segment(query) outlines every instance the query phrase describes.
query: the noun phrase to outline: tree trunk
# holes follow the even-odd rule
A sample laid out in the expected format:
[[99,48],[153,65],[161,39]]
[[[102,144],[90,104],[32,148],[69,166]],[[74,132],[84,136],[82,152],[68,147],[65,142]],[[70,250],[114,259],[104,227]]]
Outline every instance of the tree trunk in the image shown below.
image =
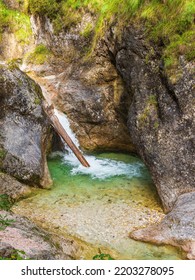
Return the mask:
[[60,123],[58,118],[57,117],[54,113],[54,109],[53,105],[51,105],[49,106],[45,101],[43,105],[44,110],[48,117],[50,121],[56,132],[60,135],[70,148],[81,163],[82,165],[86,167],[90,167],[89,163],[87,161],[84,157],[83,155],[73,142],[63,127]]

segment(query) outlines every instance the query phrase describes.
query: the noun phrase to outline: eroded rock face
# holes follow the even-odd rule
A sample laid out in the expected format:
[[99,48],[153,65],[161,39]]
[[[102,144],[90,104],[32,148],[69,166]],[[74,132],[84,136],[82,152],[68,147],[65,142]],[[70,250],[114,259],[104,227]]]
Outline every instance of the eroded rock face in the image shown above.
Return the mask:
[[137,240],[140,240],[157,244],[169,244],[181,248],[188,253],[187,256],[190,259],[195,259],[195,198],[195,192],[192,193],[184,194],[179,197],[176,204],[171,212],[167,214],[160,224],[156,225],[150,226],[144,229],[140,229],[131,233],[129,236]]
[[1,66],[0,69],[0,170],[16,178],[21,181],[31,185],[48,186],[51,182],[47,166],[46,155],[47,144],[49,140],[49,124],[46,116],[43,111],[41,104],[42,94],[39,86],[25,74],[18,69]]
[[121,40],[115,37],[114,29],[109,35],[108,42],[109,50],[112,54],[114,63],[126,85],[126,88],[132,97],[132,102],[129,109],[128,120],[128,128],[137,150],[149,169],[163,204],[165,211],[170,211],[179,195],[195,190],[195,182],[194,178],[195,170],[195,112],[194,63],[187,63],[181,56],[179,68],[180,76],[174,84],[163,74],[163,66],[158,57],[158,53],[149,45],[145,41],[141,31],[131,28],[125,30]]
[[90,47],[92,36],[85,37],[82,33],[88,23],[94,25],[92,16],[84,13],[82,22],[75,26],[57,35],[55,35],[52,25],[49,20],[35,15],[31,18],[36,44],[45,44],[52,52],[56,59],[49,61],[49,66],[44,65],[36,68],[33,65],[32,68],[40,74],[49,76],[43,81],[39,80],[39,83],[45,86],[51,97],[53,103],[60,109],[66,113],[71,122],[71,126],[79,139],[81,147],[86,150],[111,150],[136,151],[133,145],[126,125],[127,117],[127,103],[128,97],[124,88],[122,80],[111,62],[104,42],[99,42],[93,55],[89,58],[86,50]]

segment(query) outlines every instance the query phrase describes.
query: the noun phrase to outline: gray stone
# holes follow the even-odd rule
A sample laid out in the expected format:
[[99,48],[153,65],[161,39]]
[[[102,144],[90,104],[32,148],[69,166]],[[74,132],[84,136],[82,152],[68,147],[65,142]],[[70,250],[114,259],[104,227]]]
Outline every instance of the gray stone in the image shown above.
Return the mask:
[[47,186],[51,184],[51,181],[47,167],[46,156],[47,147],[50,140],[50,127],[46,116],[43,111],[41,104],[42,94],[39,86],[31,79],[17,68],[2,66],[0,68],[0,152],[0,170],[1,170],[23,182],[32,185]]
[[6,194],[14,201],[28,196],[31,194],[32,190],[29,186],[26,185],[21,183],[9,175],[4,173],[0,173],[0,194]]
[[195,192],[191,192],[193,193],[184,194],[179,197],[175,205],[170,213],[166,215],[164,219],[159,224],[155,224],[146,228],[133,231],[130,235],[130,237],[135,239],[153,243],[158,244],[169,244],[180,248],[187,252],[187,258],[195,260]]
[[[129,132],[138,152],[148,167],[158,191],[160,197],[165,211],[171,210],[179,195],[195,190],[195,182],[194,178],[195,170],[195,112],[194,63],[188,63],[181,57],[180,64],[176,70],[182,73],[179,78],[172,83],[170,79],[165,75],[163,68],[162,63],[156,50],[144,40],[143,32],[132,27],[125,30],[121,40],[115,37],[115,33],[108,34],[107,45],[115,60],[115,65],[125,84],[132,101],[129,108],[128,121]],[[145,58],[150,57],[149,61]]]

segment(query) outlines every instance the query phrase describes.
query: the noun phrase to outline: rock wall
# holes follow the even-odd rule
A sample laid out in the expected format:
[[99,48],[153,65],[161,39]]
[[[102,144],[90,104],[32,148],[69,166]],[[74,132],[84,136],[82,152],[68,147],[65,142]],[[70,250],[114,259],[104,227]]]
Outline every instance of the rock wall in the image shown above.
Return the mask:
[[47,166],[46,157],[46,153],[50,132],[49,124],[46,116],[43,111],[41,104],[42,94],[39,86],[25,74],[18,69],[12,66],[9,67],[0,65],[0,70],[0,171],[3,171],[21,181],[31,185],[38,185],[44,187],[50,185],[51,181]]
[[113,63],[120,74],[125,84],[127,90],[132,97],[132,101],[129,108],[128,119],[128,128],[134,144],[137,150],[149,169],[163,204],[165,211],[170,211],[179,196],[184,193],[195,191],[195,182],[194,178],[195,170],[195,113],[194,62],[187,63],[183,57],[180,58],[180,64],[174,72],[179,73],[174,83],[165,75],[159,51],[147,43],[141,30],[132,27],[124,30],[123,36],[118,38],[114,29],[110,30],[106,41]]
[[53,26],[49,20],[45,18],[37,16],[32,16],[31,20],[36,44],[42,44],[46,45],[53,55],[50,59],[47,64],[36,67],[32,65],[30,67],[35,71],[38,76],[42,75],[42,80],[39,78],[39,83],[46,88],[50,95],[53,103],[60,109],[66,113],[70,120],[72,128],[79,139],[81,147],[86,150],[116,150],[136,152],[128,132],[126,123],[127,119],[127,101],[129,97],[124,89],[123,81],[110,61],[110,58],[106,51],[106,47],[102,41],[99,42],[93,54],[89,57],[89,48],[91,44],[92,35],[84,36],[82,32],[88,24],[93,24],[93,17],[89,14],[85,14],[81,23],[56,35]]

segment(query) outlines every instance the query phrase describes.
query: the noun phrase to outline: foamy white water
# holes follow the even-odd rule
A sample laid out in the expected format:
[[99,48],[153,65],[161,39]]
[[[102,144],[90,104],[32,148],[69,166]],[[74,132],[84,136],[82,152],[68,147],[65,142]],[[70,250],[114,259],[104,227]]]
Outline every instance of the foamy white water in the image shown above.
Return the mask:
[[[90,166],[89,168],[84,167],[78,160],[74,154],[69,147],[65,143],[65,148],[68,152],[64,154],[64,162],[68,164],[73,167],[71,171],[72,175],[81,174],[85,174],[89,175],[93,178],[105,179],[110,177],[124,175],[128,177],[140,177],[141,173],[141,169],[144,165],[141,163],[124,163],[124,162],[111,159],[102,158],[98,158],[92,155],[84,155],[87,161],[89,162]],[[79,143],[78,140],[73,132],[70,127],[70,124],[66,115],[62,113],[55,109],[55,114],[58,118],[61,124],[77,147],[79,147]]]

